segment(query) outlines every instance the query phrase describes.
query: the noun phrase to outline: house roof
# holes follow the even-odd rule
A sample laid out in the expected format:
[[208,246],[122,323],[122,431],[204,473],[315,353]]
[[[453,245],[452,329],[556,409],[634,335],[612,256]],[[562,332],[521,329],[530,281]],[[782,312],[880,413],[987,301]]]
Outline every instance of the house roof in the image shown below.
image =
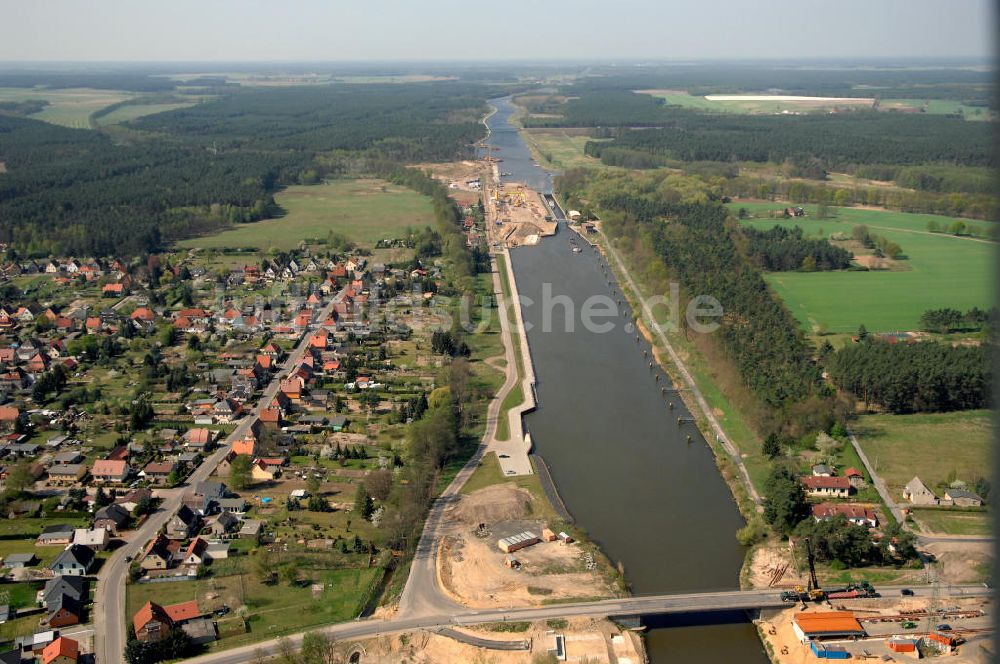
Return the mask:
[[75,529],[73,543],[90,547],[106,545],[108,540],[108,531],[103,528],[89,529],[83,528]]
[[140,608],[133,617],[133,623],[134,629],[138,632],[146,625],[154,620],[164,623],[172,627],[174,623],[161,606],[150,601]]
[[59,564],[77,564],[84,568],[88,567],[95,557],[94,551],[88,547],[76,544],[72,544],[62,551],[48,568],[52,569],[56,569]]
[[206,444],[212,440],[213,432],[206,428],[193,428],[186,432],[183,437],[188,443],[199,444]]
[[848,478],[840,476],[827,477],[825,476],[807,476],[799,478],[801,483],[810,489],[842,489],[847,490],[851,486]]
[[127,462],[123,460],[118,460],[104,459],[95,461],[91,473],[95,476],[121,476],[125,474],[127,467]]
[[195,537],[185,550],[184,556],[185,558],[191,555],[197,555],[199,556],[206,550],[207,544],[205,540],[199,537]]
[[181,505],[174,517],[178,518],[186,524],[190,524],[196,521],[197,517],[193,511],[186,505]]
[[864,634],[864,629],[851,611],[830,611],[828,612],[812,612],[795,614],[793,620],[806,635],[815,634]]
[[174,470],[176,465],[174,462],[166,461],[160,462],[151,462],[145,466],[144,471],[147,474],[168,474]]
[[143,488],[138,488],[130,491],[122,497],[118,498],[116,502],[119,504],[130,503],[137,503],[144,498],[152,499],[153,494],[151,490]]
[[812,506],[812,514],[815,518],[822,519],[842,515],[849,519],[863,519],[869,521],[877,521],[874,511],[865,505],[855,504],[844,504],[822,503]]
[[104,506],[95,513],[95,521],[107,519],[112,520],[119,524],[127,522],[130,516],[129,510],[118,504],[115,503]]
[[36,559],[35,553],[13,553],[3,558],[5,564],[11,564],[15,563],[22,564],[28,564]]
[[919,477],[915,477],[904,486],[907,493],[925,493],[933,495],[933,493],[922,481]]
[[56,524],[45,527],[39,537],[48,536],[57,536],[59,535],[72,536],[75,530],[74,526],[67,524]]
[[109,460],[113,460],[117,461],[122,460],[127,460],[129,454],[129,450],[127,445],[121,445],[116,447],[105,457]]
[[47,581],[44,587],[43,594],[43,598],[46,602],[56,595],[66,595],[78,600],[87,595],[87,587],[88,583],[86,577],[74,576],[57,576]]
[[75,477],[83,473],[83,465],[76,463],[68,463],[64,464],[57,464],[49,467],[47,471],[50,476],[62,476]]
[[166,606],[162,607],[166,615],[175,623],[180,623],[198,617],[203,613],[198,609],[197,601],[192,600],[190,601]]
[[959,498],[964,498],[978,500],[982,500],[980,496],[968,490],[955,488],[950,488],[945,492],[945,496],[953,500]]
[[42,660],[43,664],[47,664],[59,657],[66,657],[75,661],[78,657],[79,651],[79,646],[78,642],[72,639],[61,636],[53,641],[44,648],[42,654]]
[[848,467],[844,472],[845,477],[863,477],[863,473],[854,467]]

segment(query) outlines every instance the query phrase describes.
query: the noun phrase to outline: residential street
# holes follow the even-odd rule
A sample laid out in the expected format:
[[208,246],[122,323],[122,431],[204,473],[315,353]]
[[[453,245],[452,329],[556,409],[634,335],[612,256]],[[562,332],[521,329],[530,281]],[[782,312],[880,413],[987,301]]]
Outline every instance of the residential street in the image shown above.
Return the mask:
[[[177,491],[160,506],[132,536],[131,540],[121,547],[105,562],[98,575],[94,601],[95,656],[97,661],[103,663],[122,662],[125,642],[125,623],[131,617],[125,615],[125,586],[128,574],[129,559],[138,555],[144,546],[176,512],[181,503],[184,491]],[[267,386],[252,413],[244,417],[230,435],[221,443],[220,448],[207,458],[187,479],[186,486],[191,487],[208,478],[236,440],[241,439],[260,413],[277,394],[282,379],[289,369],[300,361],[308,348],[310,333],[315,326],[314,322],[288,358],[281,372],[275,375]],[[343,295],[342,290],[324,306],[313,321],[320,322],[330,316],[334,305]]]

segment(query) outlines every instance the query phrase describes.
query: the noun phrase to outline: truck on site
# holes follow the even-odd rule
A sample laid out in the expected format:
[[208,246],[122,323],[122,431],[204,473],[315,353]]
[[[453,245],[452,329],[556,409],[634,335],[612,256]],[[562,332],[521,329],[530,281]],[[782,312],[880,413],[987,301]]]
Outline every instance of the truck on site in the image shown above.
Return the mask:
[[780,594],[781,601],[790,602],[822,601],[826,599],[848,599],[877,597],[879,596],[874,587],[867,581],[848,584],[844,588],[828,589],[822,589],[818,581],[815,569],[814,560],[810,539],[805,538],[809,575],[807,587],[797,586],[792,590],[784,591]]

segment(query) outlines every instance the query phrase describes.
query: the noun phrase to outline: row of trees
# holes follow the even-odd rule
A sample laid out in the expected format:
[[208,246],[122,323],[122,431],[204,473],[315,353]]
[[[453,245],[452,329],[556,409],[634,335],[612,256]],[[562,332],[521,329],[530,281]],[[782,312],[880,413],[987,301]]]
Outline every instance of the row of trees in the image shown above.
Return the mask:
[[880,257],[887,256],[894,259],[899,259],[903,257],[903,253],[902,249],[898,244],[887,239],[886,237],[872,234],[866,225],[857,225],[852,230],[852,237],[868,249],[872,249],[875,256]]
[[991,326],[995,329],[997,320],[1000,316],[1000,311],[995,307],[987,311],[975,307],[963,313],[953,308],[947,308],[928,310],[921,315],[921,329],[928,332],[939,333],[943,334],[952,332],[980,330]]

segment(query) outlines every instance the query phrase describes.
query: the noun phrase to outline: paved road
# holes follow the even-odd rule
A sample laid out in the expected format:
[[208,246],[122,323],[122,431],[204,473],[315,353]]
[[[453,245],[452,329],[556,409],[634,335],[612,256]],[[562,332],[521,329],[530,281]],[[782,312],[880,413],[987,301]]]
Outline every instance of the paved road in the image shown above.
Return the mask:
[[[401,617],[386,620],[380,619],[358,620],[315,630],[329,635],[338,640],[346,641],[421,629],[434,629],[494,622],[541,620],[550,618],[627,616],[751,609],[784,606],[776,590],[733,591],[633,597],[590,602],[550,605],[543,607],[478,610],[461,607],[453,613],[439,613],[416,617],[400,613]],[[275,639],[248,646],[186,660],[192,664],[237,664],[255,659],[258,654],[274,655],[279,642]],[[981,586],[942,586],[937,596],[941,598],[987,596],[991,591]],[[913,588],[915,596],[931,596],[932,588]],[[879,588],[887,597],[897,593],[900,586]],[[299,647],[303,634],[287,637],[293,647]]]
[[[123,662],[125,620],[131,616],[125,616],[125,587],[129,564],[127,558],[136,556],[144,546],[176,512],[180,506],[184,491],[174,491],[132,536],[130,540],[106,561],[100,571],[96,585],[94,605],[95,649],[96,661],[100,664]],[[291,368],[297,365],[307,350],[310,335],[308,330],[289,357],[280,373],[275,376],[265,388],[263,394],[252,413],[242,419],[232,433],[224,440],[219,449],[207,458],[187,479],[186,483],[189,487],[207,479],[230,449],[233,443],[243,437],[253,422],[276,395],[279,389],[281,380]],[[320,323],[330,316],[334,303],[344,296],[342,291],[321,309],[316,321]]]

